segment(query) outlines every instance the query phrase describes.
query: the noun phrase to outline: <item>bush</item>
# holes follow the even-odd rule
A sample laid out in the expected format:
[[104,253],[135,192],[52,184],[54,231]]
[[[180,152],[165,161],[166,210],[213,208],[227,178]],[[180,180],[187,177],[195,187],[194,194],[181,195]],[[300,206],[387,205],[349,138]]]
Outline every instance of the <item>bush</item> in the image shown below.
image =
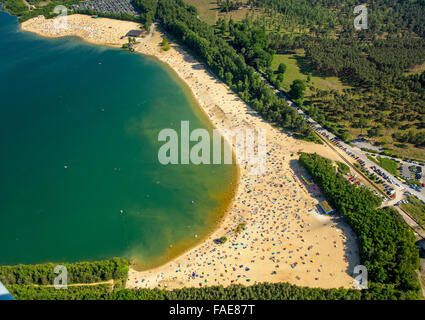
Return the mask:
[[223,244],[227,241],[227,237],[224,236],[219,239],[219,240],[221,244]]
[[241,232],[245,227],[246,226],[246,222],[243,222],[239,224],[236,228],[234,232],[237,233]]
[[345,164],[341,162],[337,161],[336,161],[338,168],[338,172],[342,174],[347,174],[349,171],[349,166],[348,166]]

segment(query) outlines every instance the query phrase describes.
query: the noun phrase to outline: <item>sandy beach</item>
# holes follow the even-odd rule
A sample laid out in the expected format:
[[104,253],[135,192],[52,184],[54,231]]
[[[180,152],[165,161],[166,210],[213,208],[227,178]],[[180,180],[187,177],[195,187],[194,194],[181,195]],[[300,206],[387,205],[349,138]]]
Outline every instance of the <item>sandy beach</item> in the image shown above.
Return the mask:
[[[353,268],[359,264],[358,249],[355,234],[340,218],[320,215],[317,208],[318,202],[324,199],[317,185],[304,183],[301,176],[308,177],[299,165],[297,151],[316,152],[335,161],[339,157],[328,147],[294,139],[291,135],[275,128],[266,122],[223,83],[206,70],[202,65],[176,44],[170,42],[171,50],[163,51],[160,45],[163,35],[159,30],[155,30],[152,36],[146,36],[135,48],[136,52],[152,56],[169,65],[187,85],[216,128],[223,129],[265,129],[267,133],[266,171],[258,175],[248,175],[249,164],[240,164],[240,179],[233,202],[215,231],[195,247],[157,268],[144,271],[130,269],[127,288],[171,288],[240,284],[247,285],[264,282],[287,282],[302,286],[329,288],[354,287]],[[130,30],[140,28],[136,23],[78,15],[68,16],[68,29],[61,30],[54,28],[53,21],[38,17],[23,23],[22,29],[47,37],[78,36],[91,43],[116,46],[128,41],[120,38]],[[214,240],[226,235],[228,241],[218,245]],[[245,226],[238,232],[234,231],[242,222]]]
[[24,22],[20,25],[22,30],[36,33],[44,37],[54,38],[58,37],[73,36],[79,37],[90,43],[101,45],[106,45],[114,47],[121,47],[123,44],[128,42],[127,38],[122,38],[129,30],[140,30],[141,24],[129,21],[125,21],[103,18],[98,18],[94,19],[89,16],[75,14],[77,15],[71,15],[61,18],[55,23],[55,19],[45,19],[44,16],[39,16]]

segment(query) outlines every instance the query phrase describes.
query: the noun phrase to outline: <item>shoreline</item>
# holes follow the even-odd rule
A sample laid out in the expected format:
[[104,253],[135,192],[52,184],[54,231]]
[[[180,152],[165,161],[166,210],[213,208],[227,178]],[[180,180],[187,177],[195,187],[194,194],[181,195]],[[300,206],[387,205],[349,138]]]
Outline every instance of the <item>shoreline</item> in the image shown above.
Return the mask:
[[[166,252],[162,255],[149,263],[145,264],[142,263],[133,258],[129,258],[130,264],[130,270],[134,270],[136,272],[142,272],[152,270],[160,267],[175,259],[191,250],[210,237],[219,227],[226,217],[228,210],[232,206],[234,197],[236,195],[239,184],[240,176],[240,170],[238,165],[237,168],[235,183],[233,187],[233,180],[229,192],[223,193],[226,194],[224,202],[213,214],[214,221],[212,226],[210,226],[203,236],[195,238],[196,240],[192,245],[183,245],[184,241],[190,239],[193,243],[192,234],[180,240],[181,241],[171,248],[168,248]],[[165,259],[164,256],[171,257]],[[149,267],[149,265],[153,265],[153,267]]]
[[[319,215],[316,208],[317,203],[323,198],[318,190],[308,190],[299,177],[304,173],[297,160],[297,151],[316,152],[334,160],[338,158],[327,147],[297,140],[290,135],[275,128],[265,121],[222,82],[178,45],[170,42],[170,50],[164,52],[160,47],[162,33],[156,30],[153,35],[140,40],[136,52],[154,57],[171,68],[188,87],[195,99],[214,127],[222,129],[264,128],[267,132],[267,146],[266,173],[256,176],[248,175],[248,165],[238,165],[238,176],[233,199],[211,232],[196,245],[160,266],[142,271],[130,268],[126,288],[174,288],[207,286],[211,285],[252,284],[264,282],[288,282],[294,285],[326,288],[353,287],[352,269],[359,262],[356,238],[351,229],[339,218]],[[88,16],[73,15],[68,17],[71,29],[61,32],[52,29],[53,21],[38,17],[24,22],[21,29],[52,38],[67,36],[77,36],[90,43],[112,46],[119,46],[128,41],[121,38],[126,28],[133,29],[138,27],[138,23],[102,18],[92,19]],[[213,240],[225,235],[229,240],[224,244],[218,246]],[[242,222],[246,223],[246,229],[236,234],[233,230]],[[89,26],[93,30],[82,29],[81,26]],[[93,35],[100,35],[95,40]],[[118,28],[112,28],[116,23]]]
[[[182,244],[183,240],[192,240],[189,235],[178,244],[166,250],[161,256],[156,258],[152,262],[145,264],[134,258],[129,258],[130,263],[130,267],[137,271],[143,271],[153,269],[163,265],[195,247],[214,233],[225,218],[228,210],[232,205],[234,197],[237,192],[240,178],[240,167],[236,164],[236,175],[234,181],[230,181],[232,185],[227,192],[223,193],[225,199],[222,204],[214,213],[213,226],[207,228],[207,232],[196,240],[193,244],[188,246]],[[44,38],[51,39],[55,39],[67,37],[74,37],[90,45],[99,45],[122,50],[122,44],[127,43],[127,38],[121,39],[116,38],[116,41],[112,43],[105,42],[104,39],[94,41],[92,37],[86,37],[86,34],[80,32],[81,30],[88,31],[84,29],[71,27],[71,30],[67,31],[62,30],[63,33],[46,33],[47,28],[40,28],[45,23],[52,22],[42,17],[37,17],[26,21],[19,26],[21,30],[33,33]],[[164,66],[164,70],[177,80],[182,87],[184,93],[190,96],[196,106],[189,105],[196,113],[200,113],[205,118],[200,120],[215,129],[217,128],[212,122],[209,116],[202,107],[189,86],[171,66],[154,55],[144,54]],[[95,22],[99,21],[106,24],[102,26],[105,28],[111,24],[115,26],[117,21],[123,23],[123,29],[128,28],[138,29],[142,24],[129,21],[116,20],[107,18],[98,18],[95,20],[89,20]],[[90,15],[84,15],[76,14],[68,17],[83,17],[87,21]],[[232,147],[232,155],[235,157],[234,149]],[[145,267],[151,265],[154,267]],[[143,38],[138,40],[144,40]]]
[[[151,270],[160,267],[191,250],[214,234],[225,219],[229,209],[232,205],[239,186],[241,171],[239,165],[235,164],[236,168],[236,177],[231,183],[232,185],[225,194],[223,204],[218,208],[214,214],[214,222],[213,226],[209,227],[204,236],[197,238],[196,243],[188,246],[182,244],[183,240],[178,244],[165,252],[164,255],[156,259],[156,261],[166,261],[159,263],[149,263],[155,266],[149,268],[143,267],[137,264],[136,262],[129,267],[135,271],[140,272]],[[202,122],[207,121],[207,126],[211,126],[214,130],[219,128],[214,124],[206,111],[201,105],[191,88],[172,66],[155,55],[142,53],[136,48],[135,53],[150,57],[163,66],[166,71],[170,76],[175,78],[182,86],[183,91],[193,100],[194,106],[191,105],[195,113],[199,113],[205,119],[200,119]],[[232,147],[232,158],[235,162],[236,156],[234,148]],[[152,25],[153,30],[157,31],[158,26],[155,24]],[[171,259],[163,259],[163,256],[171,256]],[[223,137],[230,146],[232,144],[224,137]],[[190,240],[190,235],[184,239]],[[139,41],[146,42],[143,38]],[[184,249],[178,249],[183,245]],[[171,251],[174,253],[169,253]]]

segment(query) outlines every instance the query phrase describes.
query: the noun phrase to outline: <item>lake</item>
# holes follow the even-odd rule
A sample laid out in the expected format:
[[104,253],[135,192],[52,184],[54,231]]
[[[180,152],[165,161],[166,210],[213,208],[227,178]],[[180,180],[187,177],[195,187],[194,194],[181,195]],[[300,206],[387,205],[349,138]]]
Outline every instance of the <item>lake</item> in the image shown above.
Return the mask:
[[20,31],[16,17],[0,12],[0,160],[0,264],[67,262],[102,259],[116,256],[129,258],[141,269],[161,264],[197,243],[212,230],[232,198],[238,174],[236,165],[161,165],[158,160],[158,150],[163,143],[158,141],[158,133],[165,128],[180,129],[180,121],[189,120],[191,129],[202,128],[213,130],[212,126],[184,83],[166,66],[153,58],[118,49],[90,45],[76,38],[48,39]]

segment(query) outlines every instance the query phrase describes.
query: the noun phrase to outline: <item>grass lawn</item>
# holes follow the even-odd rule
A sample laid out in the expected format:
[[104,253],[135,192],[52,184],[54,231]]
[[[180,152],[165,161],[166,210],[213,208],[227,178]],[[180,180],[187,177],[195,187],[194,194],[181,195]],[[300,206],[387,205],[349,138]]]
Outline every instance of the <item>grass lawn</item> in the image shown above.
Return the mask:
[[[34,5],[38,7],[43,7],[49,4],[50,4],[51,0],[27,0],[28,3],[32,5]],[[76,1],[75,1],[76,3],[78,2]]]
[[391,144],[385,145],[384,146],[384,147],[388,147],[390,152],[391,152],[398,155],[403,156],[410,158],[417,159],[425,160],[425,149],[423,148],[419,148],[415,146],[412,144],[404,144],[398,143],[394,140]]
[[[286,71],[284,75],[284,80],[282,86],[282,90],[288,91],[291,85],[294,80],[299,79],[306,81],[308,75],[311,71],[308,65],[303,52],[291,54],[276,54],[273,59],[271,68],[274,70],[277,70],[279,64],[284,63],[287,67]],[[350,88],[344,85],[337,77],[323,77],[319,75],[312,73],[312,80],[310,84],[316,88],[324,90],[332,90],[332,89],[340,91],[345,88]],[[309,90],[307,90],[306,95],[307,97],[309,94]]]
[[349,173],[350,169],[347,165],[341,162],[337,161],[336,162],[338,168],[338,172],[342,174],[346,174]]
[[411,196],[410,196],[406,199],[410,202],[406,204],[401,204],[400,207],[407,212],[420,224],[425,224],[425,204],[423,203],[415,197]]
[[216,21],[218,16],[218,11],[219,13],[217,6],[216,1],[212,0],[185,0],[183,1],[197,8],[200,18],[206,22],[211,25],[214,25]]
[[390,159],[388,159],[380,157],[375,158],[371,156],[367,156],[370,160],[376,163],[384,169],[393,175],[397,176],[399,175],[398,172],[399,163],[396,162]]
[[[246,14],[252,12],[247,8],[242,8],[238,10],[234,10],[227,13],[223,12],[223,13],[219,11],[216,0],[185,0],[183,1],[197,8],[200,18],[204,21],[211,25],[215,25],[215,24],[219,17],[222,17],[228,20],[231,17],[235,21],[239,21],[245,18]],[[255,9],[256,17],[261,10]],[[248,0],[241,0],[242,3],[246,3]]]

